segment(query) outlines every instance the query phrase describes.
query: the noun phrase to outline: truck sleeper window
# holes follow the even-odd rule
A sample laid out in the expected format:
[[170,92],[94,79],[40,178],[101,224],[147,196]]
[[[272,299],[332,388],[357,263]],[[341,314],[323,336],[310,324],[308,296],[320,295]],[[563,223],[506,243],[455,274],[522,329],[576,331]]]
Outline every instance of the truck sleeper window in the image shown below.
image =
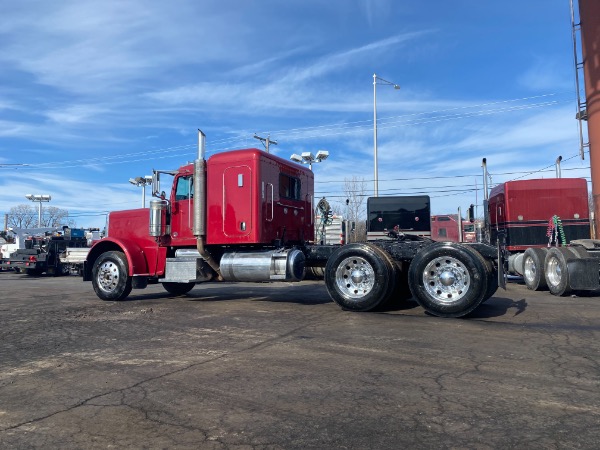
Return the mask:
[[285,198],[295,200],[301,200],[301,183],[300,179],[280,172],[279,179],[279,194],[281,198]]

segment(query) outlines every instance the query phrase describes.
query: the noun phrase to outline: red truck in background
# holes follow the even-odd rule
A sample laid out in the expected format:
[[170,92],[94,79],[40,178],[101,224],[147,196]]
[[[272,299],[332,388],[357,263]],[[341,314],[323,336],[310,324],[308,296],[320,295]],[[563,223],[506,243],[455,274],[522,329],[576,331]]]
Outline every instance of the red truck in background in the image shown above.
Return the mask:
[[[98,297],[104,300],[123,300],[136,288],[144,288],[150,283],[161,283],[170,294],[184,295],[198,283],[213,281],[263,282],[268,281],[302,281],[306,268],[324,267],[325,284],[330,297],[345,310],[369,311],[409,290],[414,298],[426,311],[437,316],[458,317],[470,313],[493,294],[504,279],[496,248],[482,243],[466,244],[436,242],[426,238],[398,233],[396,238],[343,245],[320,245],[314,242],[315,215],[313,172],[303,166],[257,149],[247,149],[218,153],[205,160],[205,135],[199,132],[198,159],[175,170],[154,170],[152,189],[155,200],[150,201],[150,208],[111,212],[108,217],[107,236],[92,247],[84,264],[83,279],[91,282]],[[161,191],[160,183],[165,174],[174,177],[169,192]]]
[[466,220],[462,220],[462,239],[459,240],[458,214],[446,214],[444,215],[431,215],[431,236],[433,240],[440,241],[463,242],[476,242],[476,229],[477,223]]
[[591,239],[587,181],[579,178],[553,178],[510,181],[498,185],[491,190],[488,202],[486,222],[491,244],[502,244],[510,254],[507,259],[509,273],[522,275],[528,288],[534,290],[549,289],[553,295],[567,295],[575,291],[591,291],[600,289],[599,279],[600,241]]
[[491,242],[496,242],[499,234],[503,235],[507,251],[524,251],[530,247],[548,247],[549,239],[547,233],[550,220],[557,215],[560,219],[567,240],[590,239],[590,224],[587,181],[581,178],[556,178],[554,179],[537,179],[510,181],[497,185],[491,190],[488,205]]

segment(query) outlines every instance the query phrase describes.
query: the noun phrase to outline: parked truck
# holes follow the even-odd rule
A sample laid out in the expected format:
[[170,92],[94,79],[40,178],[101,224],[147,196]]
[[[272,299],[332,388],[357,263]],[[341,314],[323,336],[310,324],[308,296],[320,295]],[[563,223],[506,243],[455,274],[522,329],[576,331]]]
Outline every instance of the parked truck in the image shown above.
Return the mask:
[[10,227],[7,231],[7,240],[0,244],[0,268],[4,270],[9,270],[13,268],[10,265],[10,256],[18,250],[22,250],[33,245],[34,239],[39,239],[46,238],[53,233],[57,232],[61,229],[57,227],[27,228]]
[[[205,160],[204,134],[199,132],[198,159],[175,170],[153,170],[153,199],[149,208],[111,212],[108,219],[107,236],[92,247],[84,264],[84,281],[90,281],[99,299],[113,301],[125,299],[133,289],[144,288],[151,283],[161,283],[165,290],[174,295],[185,295],[198,283],[217,281],[261,282],[270,281],[300,282],[307,267],[324,267],[327,291],[334,302],[346,310],[369,311],[381,306],[404,287],[401,280],[406,279],[414,298],[426,311],[437,316],[458,317],[470,313],[494,293],[502,277],[497,248],[483,244],[437,243],[427,238],[399,234],[393,239],[343,245],[320,245],[315,243],[314,184],[313,172],[303,166],[257,149],[247,149],[218,153]],[[169,191],[161,190],[165,175],[174,177]]]
[[[458,214],[440,214],[440,215],[431,215],[431,236],[433,240],[440,241],[463,242],[477,242],[477,221],[463,220],[461,218],[461,223],[458,222]],[[462,232],[462,238],[458,238]]]
[[18,272],[24,272],[29,275],[40,275],[44,273],[56,276],[72,273],[81,274],[90,244],[88,237],[84,229],[70,228],[65,226],[61,229],[57,228],[41,233],[28,234],[23,240],[23,248],[18,248],[2,261],[2,267],[6,269],[12,269]]
[[507,259],[508,265],[508,273],[522,275],[528,288],[534,290],[549,289],[553,295],[567,295],[575,291],[591,291],[599,289],[600,241],[590,239],[590,225],[587,180],[578,178],[552,178],[509,181],[498,185],[491,190],[488,202],[487,215],[488,231],[492,245],[503,245],[510,254]]

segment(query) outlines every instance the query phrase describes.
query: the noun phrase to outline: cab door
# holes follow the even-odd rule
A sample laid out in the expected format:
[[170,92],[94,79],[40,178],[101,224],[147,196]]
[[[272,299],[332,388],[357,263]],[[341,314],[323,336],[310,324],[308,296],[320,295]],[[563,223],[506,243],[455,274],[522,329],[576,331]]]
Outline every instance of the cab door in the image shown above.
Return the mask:
[[171,240],[174,245],[193,245],[195,241],[192,230],[193,228],[193,176],[191,175],[182,175],[176,178],[174,192],[172,193],[171,210]]

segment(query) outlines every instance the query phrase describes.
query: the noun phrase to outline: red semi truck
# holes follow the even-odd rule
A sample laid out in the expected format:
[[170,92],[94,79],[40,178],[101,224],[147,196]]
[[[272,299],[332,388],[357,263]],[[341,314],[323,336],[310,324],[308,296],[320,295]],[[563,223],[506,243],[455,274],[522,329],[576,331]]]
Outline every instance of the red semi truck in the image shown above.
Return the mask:
[[[476,242],[476,229],[477,223],[466,220],[462,220],[460,228],[459,226],[457,214],[447,214],[443,215],[431,215],[431,236],[433,240],[440,241],[465,242]],[[459,230],[462,230],[462,239],[459,239]]]
[[488,230],[492,244],[503,244],[510,255],[507,259],[508,263],[508,272],[523,276],[527,287],[533,290],[549,289],[553,295],[567,295],[574,291],[589,291],[599,289],[600,241],[590,239],[590,223],[587,184],[586,179],[574,178],[556,178],[509,181],[494,187],[490,194],[487,211]]
[[[195,162],[171,171],[153,170],[153,197],[149,208],[112,212],[108,216],[107,236],[92,247],[84,264],[83,279],[91,282],[98,297],[104,300],[124,300],[134,288],[144,288],[150,283],[161,283],[168,292],[179,296],[187,293],[198,283],[221,280],[251,282],[278,281],[298,282],[303,279],[306,267],[324,267],[325,282],[329,295],[343,310],[370,311],[410,289],[414,299],[428,312],[437,316],[457,317],[466,315],[494,294],[503,277],[497,248],[484,244],[437,243],[430,239],[398,233],[395,239],[343,245],[319,245],[314,243],[314,180],[312,171],[303,166],[257,149],[246,149],[215,154],[205,161],[204,134],[200,132],[198,157]],[[160,183],[165,174],[174,177],[169,191],[162,192]]]

